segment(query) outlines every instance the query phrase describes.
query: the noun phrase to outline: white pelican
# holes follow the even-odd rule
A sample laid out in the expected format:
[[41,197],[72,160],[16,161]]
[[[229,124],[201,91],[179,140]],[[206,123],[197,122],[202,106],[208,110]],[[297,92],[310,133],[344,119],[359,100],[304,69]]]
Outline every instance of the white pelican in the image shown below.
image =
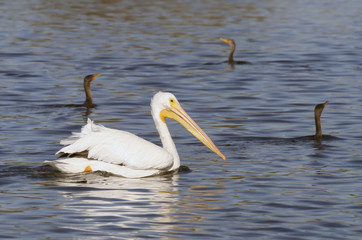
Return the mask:
[[151,99],[151,111],[155,124],[160,136],[163,147],[160,147],[129,132],[112,129],[94,123],[89,118],[87,124],[82,128],[80,133],[74,133],[67,139],[61,141],[61,144],[66,145],[55,154],[66,155],[68,158],[45,162],[50,165],[65,173],[75,173],[97,171],[105,171],[117,175],[130,178],[134,178],[145,177],[176,170],[180,167],[180,159],[175,145],[166,124],[166,118],[171,118],[177,121],[182,125],[206,146],[225,160],[226,158],[203,131],[191,118],[183,109],[174,95],[170,93],[163,92],[159,92]]

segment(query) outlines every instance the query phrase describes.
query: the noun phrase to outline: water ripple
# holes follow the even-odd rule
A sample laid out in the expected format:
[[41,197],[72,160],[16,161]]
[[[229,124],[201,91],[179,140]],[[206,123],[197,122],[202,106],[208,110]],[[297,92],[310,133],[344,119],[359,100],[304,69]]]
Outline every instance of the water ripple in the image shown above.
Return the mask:
[[[357,239],[361,234],[361,133],[361,55],[359,21],[362,4],[354,0],[346,4],[335,1],[294,1],[214,2],[206,1],[169,3],[161,0],[146,4],[142,1],[65,1],[60,4],[53,1],[36,0],[1,3],[0,62],[0,111],[1,129],[0,134],[1,238],[91,238],[221,239],[225,238],[290,239]],[[124,179],[102,172],[76,175],[60,173],[42,164],[43,160],[56,160],[55,152],[60,148],[59,141],[83,126],[89,117],[108,127],[130,131],[160,145],[159,138],[150,115],[150,99],[156,91],[171,91],[177,96],[183,107],[204,130],[227,157],[226,161],[220,160],[187,132],[172,121],[168,122],[185,169],[179,173],[143,179]],[[85,74],[104,73],[92,85],[95,108],[79,107],[84,100],[82,81]],[[315,132],[313,112],[314,105],[329,101],[322,115],[322,128],[326,137],[319,142],[310,138]],[[234,59],[251,62],[244,65],[229,65],[226,61],[229,48],[218,37],[233,37],[237,45]]]

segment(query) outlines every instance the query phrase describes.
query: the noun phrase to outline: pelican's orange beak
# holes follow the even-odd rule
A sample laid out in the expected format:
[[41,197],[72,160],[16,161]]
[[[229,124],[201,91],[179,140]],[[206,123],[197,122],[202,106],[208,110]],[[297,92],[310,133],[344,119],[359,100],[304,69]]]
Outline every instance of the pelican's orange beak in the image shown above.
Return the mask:
[[224,160],[226,160],[226,158],[219,150],[212,141],[207,135],[195,122],[186,112],[176,100],[172,99],[170,99],[171,108],[169,109],[162,110],[160,113],[160,117],[163,122],[165,122],[165,118],[170,118],[175,120],[181,124],[183,126],[200,141],[211,150],[218,155]]

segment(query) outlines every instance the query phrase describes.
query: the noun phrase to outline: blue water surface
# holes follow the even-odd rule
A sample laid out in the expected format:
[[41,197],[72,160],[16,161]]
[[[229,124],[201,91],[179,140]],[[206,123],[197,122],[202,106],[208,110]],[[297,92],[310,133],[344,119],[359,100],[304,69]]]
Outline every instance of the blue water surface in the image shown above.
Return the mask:
[[[362,90],[362,36],[361,19],[362,5],[360,1],[282,1],[142,1],[94,0],[67,1],[22,0],[0,2],[0,33],[0,234],[0,238],[46,239],[362,239],[362,152],[361,148]],[[89,118],[108,127],[129,131],[155,143],[161,144],[150,114],[150,99],[157,91],[168,91],[175,94],[183,107],[210,137],[226,157],[226,162],[206,148],[176,122],[167,121],[183,163],[190,168],[191,172],[137,179],[127,179],[103,173],[63,174],[43,165],[43,161],[55,160],[60,141],[81,128]],[[319,141],[298,139],[315,133],[313,106],[328,101],[322,116],[323,133],[333,137]],[[92,85],[96,108],[69,106],[84,102],[83,76],[93,73],[103,73]],[[218,37],[233,38],[237,46],[234,59],[251,62],[243,65],[229,65],[226,60],[230,47]]]

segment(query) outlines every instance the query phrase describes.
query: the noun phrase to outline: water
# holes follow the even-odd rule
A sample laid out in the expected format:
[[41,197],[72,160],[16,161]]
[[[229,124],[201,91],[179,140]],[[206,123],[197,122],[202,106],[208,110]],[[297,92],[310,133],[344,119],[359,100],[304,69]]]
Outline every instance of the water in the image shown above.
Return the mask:
[[[361,1],[181,1],[177,2],[155,1],[147,4],[143,1],[3,1],[0,5],[1,14],[0,29],[0,109],[1,129],[0,136],[1,238],[52,239],[281,239],[359,239],[362,233],[361,180],[362,173],[361,128],[362,52]],[[108,127],[130,131],[158,144],[159,139],[150,115],[149,101],[153,94],[159,90],[174,92],[183,107],[208,134],[226,157],[226,162],[206,148],[175,122],[168,121],[182,161],[192,172],[141,179],[128,179],[97,173],[74,175],[62,174],[42,165],[43,161],[56,159],[55,152],[61,147],[58,142],[83,126],[88,117]],[[313,107],[326,100],[330,102],[322,113],[323,134],[333,135],[335,139],[318,141],[298,140],[294,138],[314,134]],[[92,84],[96,108],[68,107],[64,105],[83,103],[82,78],[87,74],[103,72]],[[246,60],[252,64],[229,66],[226,62],[229,47],[219,40],[220,36],[233,38],[237,45],[235,60]]]

